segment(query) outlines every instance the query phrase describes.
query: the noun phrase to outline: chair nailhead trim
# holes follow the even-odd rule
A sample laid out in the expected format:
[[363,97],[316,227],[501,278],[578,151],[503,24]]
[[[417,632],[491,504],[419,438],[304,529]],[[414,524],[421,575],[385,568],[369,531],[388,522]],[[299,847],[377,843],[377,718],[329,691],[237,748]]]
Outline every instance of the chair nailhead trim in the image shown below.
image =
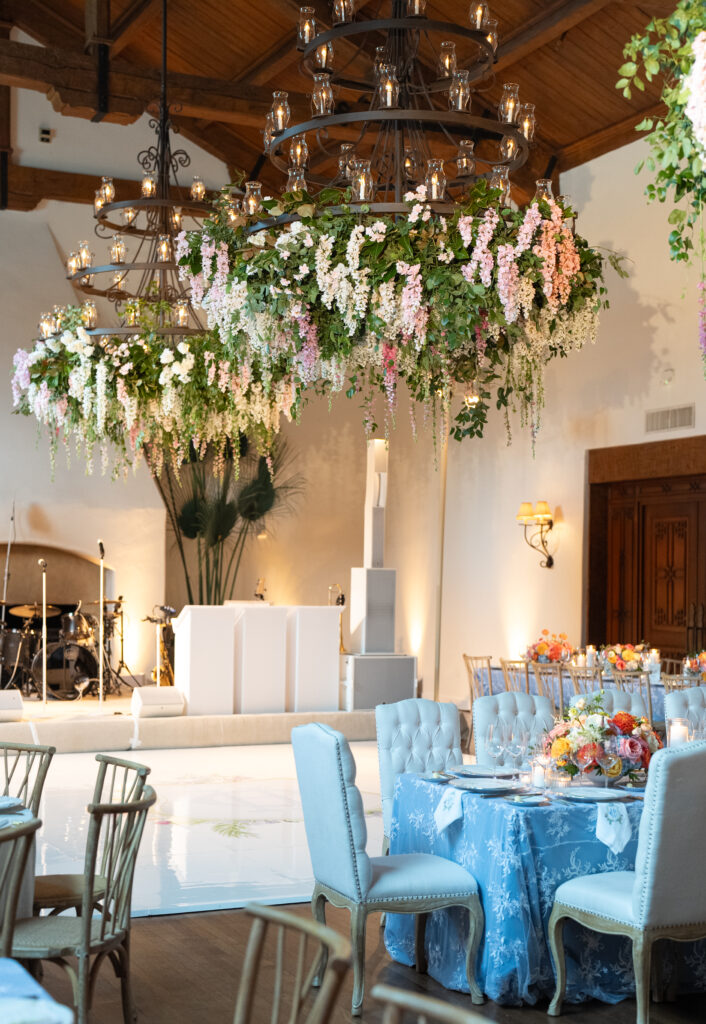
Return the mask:
[[358,902],[363,901],[362,890],[358,870],[356,851],[352,830],[348,799],[347,789],[343,774],[340,741],[336,737],[337,768],[344,798],[344,804],[346,820],[352,857],[352,862]]

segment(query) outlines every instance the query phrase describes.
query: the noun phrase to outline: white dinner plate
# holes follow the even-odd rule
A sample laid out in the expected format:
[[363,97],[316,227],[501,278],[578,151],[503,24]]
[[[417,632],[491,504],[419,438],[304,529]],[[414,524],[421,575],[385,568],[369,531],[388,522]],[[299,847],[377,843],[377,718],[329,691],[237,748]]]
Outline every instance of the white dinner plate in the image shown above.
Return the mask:
[[[468,765],[462,764],[448,769],[448,771],[463,777],[493,779],[494,775],[492,768],[479,765]],[[498,768],[496,775],[498,779],[511,779],[514,773],[511,769],[502,768]]]
[[572,785],[564,790],[558,791],[556,795],[564,799],[581,802],[605,802],[625,800],[630,795],[621,789],[607,788],[604,789],[596,786],[588,785]]
[[447,784],[451,781],[450,777],[441,774],[437,772],[425,772],[423,773],[417,773],[417,777],[425,781],[426,781],[438,784]]
[[513,782],[501,779],[483,778],[472,779],[468,778],[465,779],[455,779],[451,781],[450,785],[460,789],[471,791],[480,794],[510,793],[518,787],[518,783]]
[[24,809],[24,805],[19,798],[12,796],[0,796],[0,813],[10,813],[14,811],[19,811]]
[[506,798],[510,803],[522,806],[547,806],[550,802],[542,793],[509,794]]

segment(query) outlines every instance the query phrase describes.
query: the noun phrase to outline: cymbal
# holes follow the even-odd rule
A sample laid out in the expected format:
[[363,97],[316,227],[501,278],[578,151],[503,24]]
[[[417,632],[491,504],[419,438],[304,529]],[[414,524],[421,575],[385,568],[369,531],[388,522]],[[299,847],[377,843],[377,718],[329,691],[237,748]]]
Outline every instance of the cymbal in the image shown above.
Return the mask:
[[[19,605],[10,608],[10,613],[19,617],[30,619],[37,617],[42,617],[42,605],[37,603],[30,605]],[[58,606],[46,605],[46,617],[52,617],[61,614],[61,610]]]
[[[123,603],[122,599],[104,599],[103,602],[104,605],[119,605]],[[99,605],[101,601],[96,600],[96,601],[86,603],[91,606]]]

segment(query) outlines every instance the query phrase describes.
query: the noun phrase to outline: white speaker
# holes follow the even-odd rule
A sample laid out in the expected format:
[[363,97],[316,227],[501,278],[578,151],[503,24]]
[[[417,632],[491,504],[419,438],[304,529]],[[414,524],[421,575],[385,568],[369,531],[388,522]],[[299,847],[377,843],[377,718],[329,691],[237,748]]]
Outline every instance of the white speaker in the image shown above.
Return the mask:
[[0,722],[11,722],[21,720],[23,713],[23,703],[20,691],[14,688],[0,690]]
[[179,716],[183,714],[185,705],[183,694],[172,686],[146,686],[133,689],[131,704],[131,714],[137,718],[168,717]]

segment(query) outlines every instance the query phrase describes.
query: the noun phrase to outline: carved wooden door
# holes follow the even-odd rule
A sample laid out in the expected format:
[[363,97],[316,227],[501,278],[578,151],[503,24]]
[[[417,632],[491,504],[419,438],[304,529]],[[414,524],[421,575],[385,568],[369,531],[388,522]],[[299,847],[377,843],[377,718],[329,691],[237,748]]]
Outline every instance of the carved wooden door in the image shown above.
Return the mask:
[[666,651],[684,651],[687,645],[686,630],[697,607],[701,605],[700,592],[703,588],[699,566],[700,515],[702,503],[697,498],[686,501],[659,502],[650,500],[643,507],[642,614],[642,635],[654,646]]

